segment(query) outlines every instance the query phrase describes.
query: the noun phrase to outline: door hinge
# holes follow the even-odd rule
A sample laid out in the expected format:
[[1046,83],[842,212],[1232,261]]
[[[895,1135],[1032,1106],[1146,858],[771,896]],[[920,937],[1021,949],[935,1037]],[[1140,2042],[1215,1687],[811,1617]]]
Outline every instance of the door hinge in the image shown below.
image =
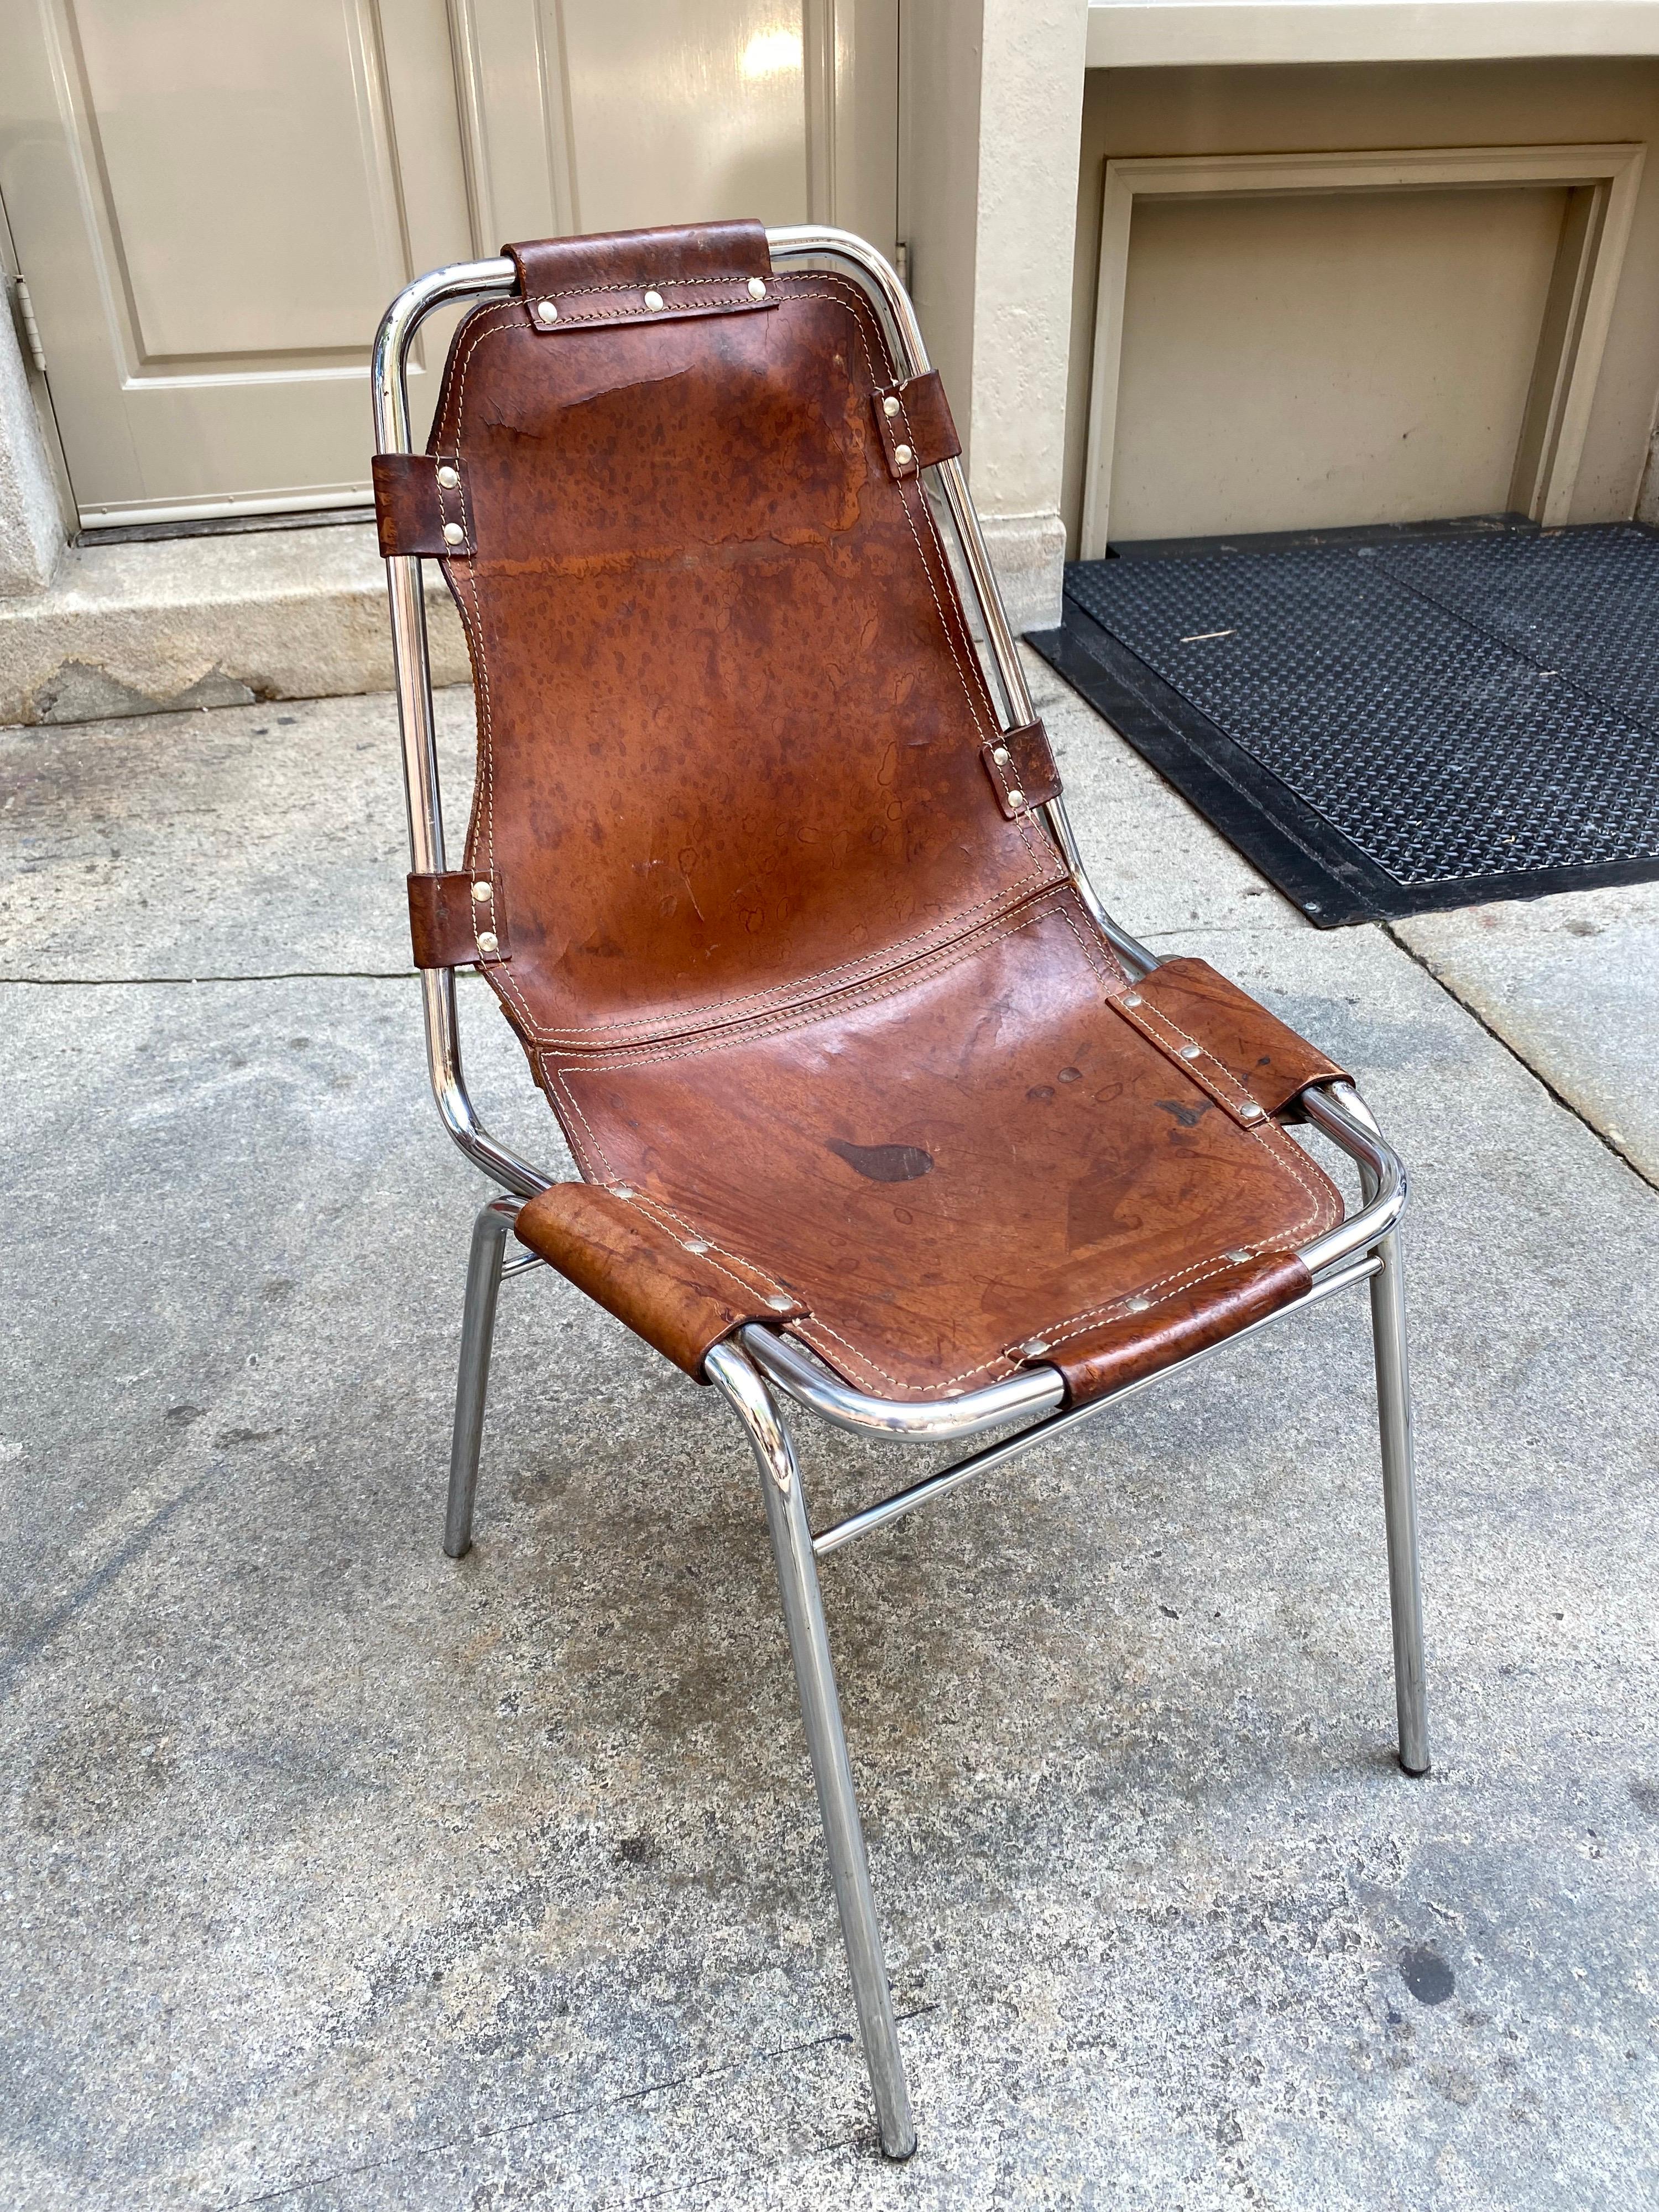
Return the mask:
[[27,281],[20,272],[15,281],[21,334],[29,357],[36,371],[43,377],[47,374],[46,360]]

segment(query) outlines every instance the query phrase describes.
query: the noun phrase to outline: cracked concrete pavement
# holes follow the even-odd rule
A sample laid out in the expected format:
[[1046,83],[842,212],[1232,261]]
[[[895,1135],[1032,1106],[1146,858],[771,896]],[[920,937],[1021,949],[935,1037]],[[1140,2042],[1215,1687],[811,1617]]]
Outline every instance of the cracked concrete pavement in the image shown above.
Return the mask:
[[[910,2166],[885,2166],[874,2141],[753,1474],[725,1409],[544,1273],[506,1288],[473,1555],[451,1564],[438,1544],[464,1243],[478,1186],[431,1114],[401,928],[402,818],[391,700],[379,696],[6,732],[5,957],[8,1035],[6,1507],[3,2197],[19,2208],[690,2206],[1468,2208],[1576,2212],[1659,2198],[1659,1777],[1654,1340],[1659,1203],[1650,1176],[1654,909],[1632,896],[1318,934],[1054,678],[1034,665],[1086,848],[1114,909],[1158,948],[1200,951],[1352,1066],[1415,1174],[1408,1231],[1435,1771],[1414,1784],[1393,1765],[1386,1592],[1363,1302],[1333,1301],[827,1564],[826,1595],[922,2138]],[[544,1159],[558,1147],[487,993],[465,982],[470,1054],[492,1118]],[[821,1515],[917,1470],[893,1451],[807,1431],[803,1456]],[[471,705],[440,702],[456,792]]]

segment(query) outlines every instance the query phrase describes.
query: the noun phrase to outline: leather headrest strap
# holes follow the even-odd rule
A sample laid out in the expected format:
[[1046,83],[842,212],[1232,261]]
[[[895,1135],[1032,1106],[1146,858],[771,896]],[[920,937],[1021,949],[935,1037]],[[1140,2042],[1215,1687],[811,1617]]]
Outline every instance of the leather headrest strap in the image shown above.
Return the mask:
[[685,314],[769,307],[777,302],[769,288],[773,272],[764,229],[757,221],[739,222],[552,240],[505,246],[502,251],[514,264],[533,327],[550,336],[574,324],[676,319]]

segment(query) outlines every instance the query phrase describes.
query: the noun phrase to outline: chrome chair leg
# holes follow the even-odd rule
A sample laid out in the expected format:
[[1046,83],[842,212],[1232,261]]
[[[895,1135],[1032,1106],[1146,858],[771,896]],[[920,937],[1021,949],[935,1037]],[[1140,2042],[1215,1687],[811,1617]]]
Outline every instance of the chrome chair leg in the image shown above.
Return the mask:
[[1419,1776],[1429,1770],[1422,1616],[1414,1483],[1412,1415],[1406,1340],[1403,1276],[1397,1231],[1391,1231],[1376,1247],[1383,1264],[1370,1283],[1371,1316],[1383,1477],[1383,1497],[1388,1551],[1400,1762],[1406,1772]]
[[478,1473],[489,1364],[507,1235],[522,1200],[497,1198],[484,1204],[475,1219],[471,1243],[465,1300],[443,1549],[452,1559],[464,1557],[471,1547],[473,1509]]
[[910,2157],[916,2142],[861,1826],[840,1711],[804,1497],[791,1443],[769,1389],[743,1352],[729,1343],[714,1346],[706,1363],[707,1373],[738,1413],[756,1455],[849,1968],[860,2034],[876,2104],[882,2148],[893,2160]]

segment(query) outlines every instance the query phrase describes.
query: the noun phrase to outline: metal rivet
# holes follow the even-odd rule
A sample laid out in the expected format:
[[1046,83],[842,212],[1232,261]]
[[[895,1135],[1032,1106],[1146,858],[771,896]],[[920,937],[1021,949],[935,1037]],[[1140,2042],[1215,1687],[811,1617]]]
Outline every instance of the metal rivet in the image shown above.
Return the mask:
[[1248,1248],[1238,1248],[1228,1251],[1223,1255],[1226,1260],[1236,1264],[1243,1264],[1251,1260],[1255,1256]]
[[478,933],[477,941],[479,952],[487,957],[495,955],[499,950],[498,938],[492,931],[485,930]]
[[993,758],[997,765],[1005,765],[1009,762],[1011,756],[1007,746],[999,744],[993,748]]
[[1148,1310],[1152,1302],[1147,1297],[1138,1295],[1126,1300],[1126,1310],[1132,1312],[1140,1312]]
[[634,1188],[625,1184],[619,1184],[612,1187],[614,1194],[623,1200],[631,1200],[636,1195]]
[[654,289],[647,289],[643,295],[643,304],[648,311],[653,312],[661,311],[665,303],[662,295]]
[[793,1297],[787,1295],[775,1295],[767,1297],[766,1304],[773,1310],[779,1311],[787,1311],[797,1303]]
[[896,447],[894,457],[896,465],[902,469],[908,466],[912,463],[914,457],[912,450],[908,445],[901,444]]
[[439,485],[446,489],[454,489],[459,486],[460,479],[459,471],[452,465],[446,464],[440,465],[436,471],[436,479]]
[[1141,995],[1136,993],[1127,993],[1122,995],[1121,1002],[1123,1006],[1129,1007],[1139,1007],[1144,1002]]
[[451,545],[458,545],[463,544],[465,538],[465,531],[460,524],[454,522],[445,523],[442,532],[446,543]]
[[700,1256],[706,1255],[711,1249],[708,1241],[696,1238],[685,1241],[684,1248],[688,1253]]
[[1007,801],[1010,806],[1018,809],[1024,805],[1024,795],[1022,790],[1011,787],[1007,793]]
[[558,310],[556,303],[551,299],[543,299],[537,303],[536,313],[539,320],[549,325],[555,323],[558,317]]
[[471,888],[471,896],[474,900],[481,903],[488,902],[492,896],[492,885],[489,881],[481,879],[473,882]]
[[1194,1043],[1180,1048],[1178,1056],[1184,1060],[1190,1061],[1195,1060],[1200,1056],[1201,1047]]
[[884,415],[890,419],[898,416],[901,410],[901,403],[896,396],[890,394],[883,399],[883,408]]
[[751,277],[748,282],[747,289],[750,298],[757,301],[763,300],[767,295],[767,289],[764,282],[757,277]]
[[1239,1107],[1238,1110],[1241,1119],[1246,1121],[1252,1121],[1263,1117],[1263,1109],[1253,1101],[1247,1101]]
[[1036,1358],[1048,1352],[1049,1348],[1048,1341],[1038,1337],[1027,1340],[1019,1348],[1023,1355],[1030,1358]]

